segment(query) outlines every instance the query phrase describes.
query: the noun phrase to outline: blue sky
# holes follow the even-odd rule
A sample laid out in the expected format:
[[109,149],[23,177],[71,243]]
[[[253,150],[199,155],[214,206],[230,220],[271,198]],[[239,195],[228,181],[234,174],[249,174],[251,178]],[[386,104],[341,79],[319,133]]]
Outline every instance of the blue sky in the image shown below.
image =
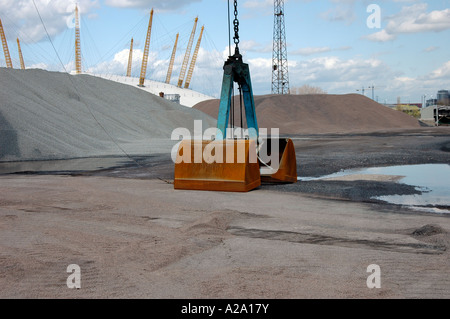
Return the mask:
[[[319,87],[331,94],[361,93],[363,87],[368,98],[373,96],[370,87],[375,86],[374,97],[381,103],[395,103],[399,96],[404,103],[421,102],[423,96],[432,97],[439,89],[450,89],[450,0],[421,1],[417,0],[360,0],[285,0],[286,31],[288,51],[290,87],[299,87],[306,84]],[[196,67],[191,84],[192,89],[218,97],[222,79],[222,67],[228,53],[227,0],[171,0],[167,1],[145,0],[34,0],[57,52],[51,46],[32,0],[0,0],[0,14],[7,37],[14,67],[19,67],[16,38],[20,38],[26,66],[32,68],[41,68],[54,71],[72,70],[74,66],[74,45],[73,8],[77,2],[82,14],[81,27],[83,70],[94,73],[125,75],[131,38],[134,38],[133,76],[139,76],[150,10],[155,9],[150,48],[150,56],[147,78],[164,82],[176,34],[180,33],[179,47],[171,83],[176,84],[187,44],[196,16],[199,20],[194,46],[202,25],[206,27]],[[249,63],[255,94],[269,94],[271,89],[271,68],[273,25],[273,0],[239,0],[239,9],[241,48],[245,61]],[[368,21],[374,22],[372,14],[377,13],[367,9],[373,3],[380,11],[380,24],[371,26]],[[0,66],[5,67],[4,55],[0,53]]]

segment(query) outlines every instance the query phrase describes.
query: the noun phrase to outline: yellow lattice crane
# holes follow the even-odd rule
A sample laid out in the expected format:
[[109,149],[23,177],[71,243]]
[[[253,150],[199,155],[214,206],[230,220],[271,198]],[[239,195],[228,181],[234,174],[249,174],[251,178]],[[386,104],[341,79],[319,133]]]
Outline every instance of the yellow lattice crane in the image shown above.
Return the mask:
[[189,88],[195,66],[198,55],[199,50],[201,42],[204,29],[204,26],[202,26],[199,38],[193,55],[191,63],[186,80],[184,88]]
[[13,68],[13,67],[10,54],[9,51],[6,37],[4,31],[2,23],[0,18],[0,34],[2,42],[3,49],[5,57],[5,60],[7,68]]
[[133,50],[133,43],[134,41],[132,37],[131,41],[129,55],[127,71],[127,77],[131,77],[132,64]]
[[79,13],[78,6],[76,6],[75,9],[75,60],[76,74],[81,74],[82,72],[81,54],[80,41],[80,26]]
[[25,65],[22,52],[19,38],[17,38],[18,51],[19,55],[20,63],[22,71],[23,70],[25,70]]
[[187,67],[189,62],[190,54],[192,47],[195,34],[198,20],[198,16],[195,20],[194,26],[191,34],[186,52],[182,66],[178,82],[178,87],[181,88],[186,74]]
[[166,82],[164,83],[169,84],[170,82],[174,63],[176,54],[178,41],[179,37],[179,32],[176,36],[175,44],[174,45],[170,62],[167,75],[166,78]]
[[141,70],[140,78],[139,82],[139,86],[143,87],[144,85],[147,69],[149,53],[149,49],[150,43],[152,24],[154,11],[153,8],[150,13],[150,18],[148,27],[146,40],[145,45]]

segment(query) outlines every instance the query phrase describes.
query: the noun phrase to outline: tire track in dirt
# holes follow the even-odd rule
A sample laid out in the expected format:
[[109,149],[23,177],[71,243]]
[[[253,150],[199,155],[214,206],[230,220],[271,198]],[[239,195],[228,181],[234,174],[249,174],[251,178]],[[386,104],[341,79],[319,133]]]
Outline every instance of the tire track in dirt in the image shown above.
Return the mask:
[[361,248],[377,250],[411,253],[428,254],[442,254],[446,251],[447,247],[444,245],[421,243],[395,243],[383,241],[377,241],[360,239],[340,238],[315,234],[310,234],[286,231],[277,231],[257,229],[249,229],[238,227],[232,227],[227,230],[232,234],[238,236],[271,240],[278,240],[304,244],[326,245],[353,248]]
[[[239,216],[238,212],[228,211],[224,212],[202,213],[200,217],[180,227],[165,226],[160,223],[161,218],[145,216],[131,216],[122,211],[112,210],[102,204],[85,207],[67,202],[62,206],[28,203],[9,203],[8,209],[17,213],[0,216],[0,226],[8,230],[1,233],[0,278],[1,285],[0,296],[35,298],[47,298],[86,297],[100,295],[111,297],[119,297],[124,290],[135,291],[140,279],[186,257],[214,247],[233,235],[226,231],[231,220]],[[67,288],[66,281],[70,274],[66,270],[71,263],[81,267],[82,293]]]

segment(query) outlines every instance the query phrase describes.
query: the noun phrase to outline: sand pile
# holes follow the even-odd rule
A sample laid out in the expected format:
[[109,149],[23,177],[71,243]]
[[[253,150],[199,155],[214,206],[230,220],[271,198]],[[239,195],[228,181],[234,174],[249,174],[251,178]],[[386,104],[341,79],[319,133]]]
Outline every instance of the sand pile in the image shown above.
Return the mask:
[[86,75],[71,76],[65,73],[49,72],[42,70],[17,70],[0,68],[0,161],[60,159],[97,156],[124,155],[121,148],[129,154],[138,155],[165,152],[169,152],[176,143],[170,140],[172,131],[178,127],[184,127],[193,132],[194,120],[204,120],[204,127],[215,126],[215,120],[199,111],[178,105],[134,87]]
[[[334,133],[367,132],[391,129],[403,129],[420,127],[419,121],[403,113],[388,108],[364,96],[357,94],[350,94],[346,95],[276,95],[254,96],[258,123],[260,128],[279,128],[281,134],[311,134]],[[194,108],[198,109],[217,119],[219,105],[219,100],[211,100],[197,104]],[[239,103],[236,99],[236,123],[240,124],[239,109]]]

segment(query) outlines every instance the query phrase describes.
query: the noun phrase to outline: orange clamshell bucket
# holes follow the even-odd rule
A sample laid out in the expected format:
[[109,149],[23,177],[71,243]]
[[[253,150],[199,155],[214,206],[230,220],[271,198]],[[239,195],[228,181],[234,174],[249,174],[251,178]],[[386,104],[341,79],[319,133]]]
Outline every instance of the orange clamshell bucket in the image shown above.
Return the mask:
[[182,140],[178,149],[175,170],[174,189],[234,192],[246,192],[261,186],[260,165],[257,158],[256,141],[252,140],[236,140],[227,139],[223,140],[212,141],[198,140]]
[[[295,150],[294,145],[291,139],[279,138],[267,138],[261,145],[259,152],[260,156],[259,158],[261,178],[262,182],[275,183],[296,183],[298,179],[297,174],[297,167]],[[278,164],[271,160],[265,163],[262,154],[266,155],[270,158],[277,156]],[[278,148],[278,153],[274,152],[273,147]]]

